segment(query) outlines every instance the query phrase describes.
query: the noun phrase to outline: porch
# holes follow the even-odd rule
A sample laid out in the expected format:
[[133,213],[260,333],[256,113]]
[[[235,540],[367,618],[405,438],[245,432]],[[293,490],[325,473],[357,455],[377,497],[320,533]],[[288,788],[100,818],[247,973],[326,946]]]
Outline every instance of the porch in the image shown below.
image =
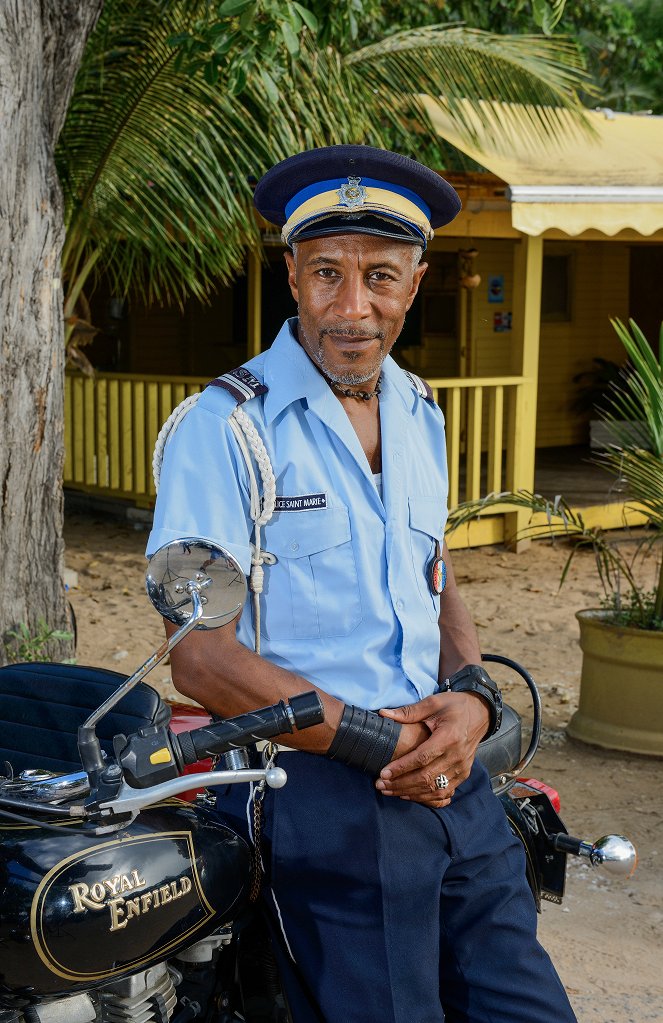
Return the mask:
[[[481,147],[464,151],[486,170],[452,176],[465,206],[454,222],[438,231],[426,254],[429,268],[394,352],[397,361],[427,379],[446,416],[450,505],[504,490],[538,491],[549,497],[561,493],[589,524],[611,529],[644,521],[638,513],[626,513],[618,488],[596,467],[586,465],[578,444],[586,438],[588,413],[573,407],[578,377],[590,375],[597,356],[621,362],[624,356],[609,319],[634,317],[650,333],[660,320],[659,285],[663,256],[663,172],[660,159],[663,119],[587,112],[596,137],[592,145],[572,133],[551,164],[550,153],[532,154],[524,138],[516,148],[512,130],[481,139]],[[104,322],[104,302],[111,322],[93,361],[107,369],[89,380],[73,373],[66,378],[65,486],[150,507],[155,497],[151,468],[152,451],[162,422],[185,396],[202,388],[211,376],[258,354],[294,308],[284,275],[279,236],[264,224],[262,257],[248,252],[245,278],[211,296],[209,308],[189,304],[185,310],[134,307],[122,321],[109,311],[118,303],[101,288],[96,322]],[[450,537],[451,547],[475,546],[512,540],[530,519],[528,511],[520,510],[485,516]],[[439,108],[430,111],[440,133],[463,149]],[[594,188],[606,168],[625,185]]]
[[[626,512],[616,482],[597,465],[588,464],[589,450],[581,447],[539,449],[534,463],[533,434],[527,403],[528,380],[521,376],[483,378],[440,378],[429,381],[446,416],[450,506],[504,490],[533,489],[551,498],[560,492],[590,523],[614,528],[644,521],[636,512]],[[142,508],[152,508],[156,494],[152,477],[152,453],[161,426],[177,403],[206,386],[207,378],[154,375],[98,373],[93,379],[72,373],[67,375],[65,395],[65,450],[64,487],[108,499],[127,500]],[[483,517],[450,537],[450,547],[457,548],[499,543],[513,536],[528,520],[527,512],[507,512]]]

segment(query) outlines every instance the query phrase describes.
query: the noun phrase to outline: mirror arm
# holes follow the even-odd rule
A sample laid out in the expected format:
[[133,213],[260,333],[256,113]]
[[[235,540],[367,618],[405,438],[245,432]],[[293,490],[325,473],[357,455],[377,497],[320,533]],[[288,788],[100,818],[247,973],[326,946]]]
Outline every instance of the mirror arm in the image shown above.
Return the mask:
[[193,581],[186,586],[191,598],[193,610],[188,620],[153,653],[140,668],[104,701],[87,719],[78,729],[78,747],[82,765],[90,778],[91,788],[95,787],[99,777],[107,766],[96,731],[96,726],[103,717],[155,667],[161,662],[182,639],[192,631],[203,616],[203,605],[200,594],[200,586]]

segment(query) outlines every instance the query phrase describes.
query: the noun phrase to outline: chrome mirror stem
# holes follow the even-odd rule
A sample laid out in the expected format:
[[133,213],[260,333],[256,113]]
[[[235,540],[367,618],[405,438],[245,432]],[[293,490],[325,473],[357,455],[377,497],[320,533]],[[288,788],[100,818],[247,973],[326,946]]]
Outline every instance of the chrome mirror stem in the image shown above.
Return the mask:
[[98,707],[78,729],[78,746],[82,764],[88,775],[97,775],[103,771],[106,765],[95,730],[97,724],[121,699],[143,680],[150,671],[159,664],[188,633],[192,631],[203,616],[203,604],[200,593],[201,587],[199,583],[190,580],[186,588],[190,596],[193,607],[192,613],[185,623],[156,650],[133,675],[129,678]]

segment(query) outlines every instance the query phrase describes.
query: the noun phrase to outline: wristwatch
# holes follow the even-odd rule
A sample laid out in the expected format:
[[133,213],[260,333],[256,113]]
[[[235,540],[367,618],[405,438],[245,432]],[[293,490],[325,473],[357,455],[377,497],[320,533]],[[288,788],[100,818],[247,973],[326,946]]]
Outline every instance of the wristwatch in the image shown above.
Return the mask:
[[472,692],[482,697],[487,704],[490,712],[490,724],[487,732],[482,741],[490,737],[499,729],[502,719],[503,704],[500,690],[481,665],[467,665],[446,680],[446,689],[455,692]]

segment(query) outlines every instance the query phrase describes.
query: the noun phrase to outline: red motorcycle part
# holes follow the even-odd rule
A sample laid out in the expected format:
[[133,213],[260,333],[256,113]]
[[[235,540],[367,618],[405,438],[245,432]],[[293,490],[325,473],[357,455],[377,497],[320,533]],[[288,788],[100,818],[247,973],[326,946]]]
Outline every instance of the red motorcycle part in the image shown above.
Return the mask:
[[557,813],[561,813],[561,803],[559,793],[551,787],[537,779],[520,777],[516,780],[520,783],[527,785],[545,794],[549,799],[553,807]]
[[[211,717],[202,707],[186,704],[169,702],[172,714],[169,728],[176,734],[202,727],[211,722]],[[185,766],[183,774],[194,774],[212,770],[212,760],[208,758],[196,763]],[[180,794],[179,798],[188,801],[194,801],[196,797],[204,789],[191,789]]]

